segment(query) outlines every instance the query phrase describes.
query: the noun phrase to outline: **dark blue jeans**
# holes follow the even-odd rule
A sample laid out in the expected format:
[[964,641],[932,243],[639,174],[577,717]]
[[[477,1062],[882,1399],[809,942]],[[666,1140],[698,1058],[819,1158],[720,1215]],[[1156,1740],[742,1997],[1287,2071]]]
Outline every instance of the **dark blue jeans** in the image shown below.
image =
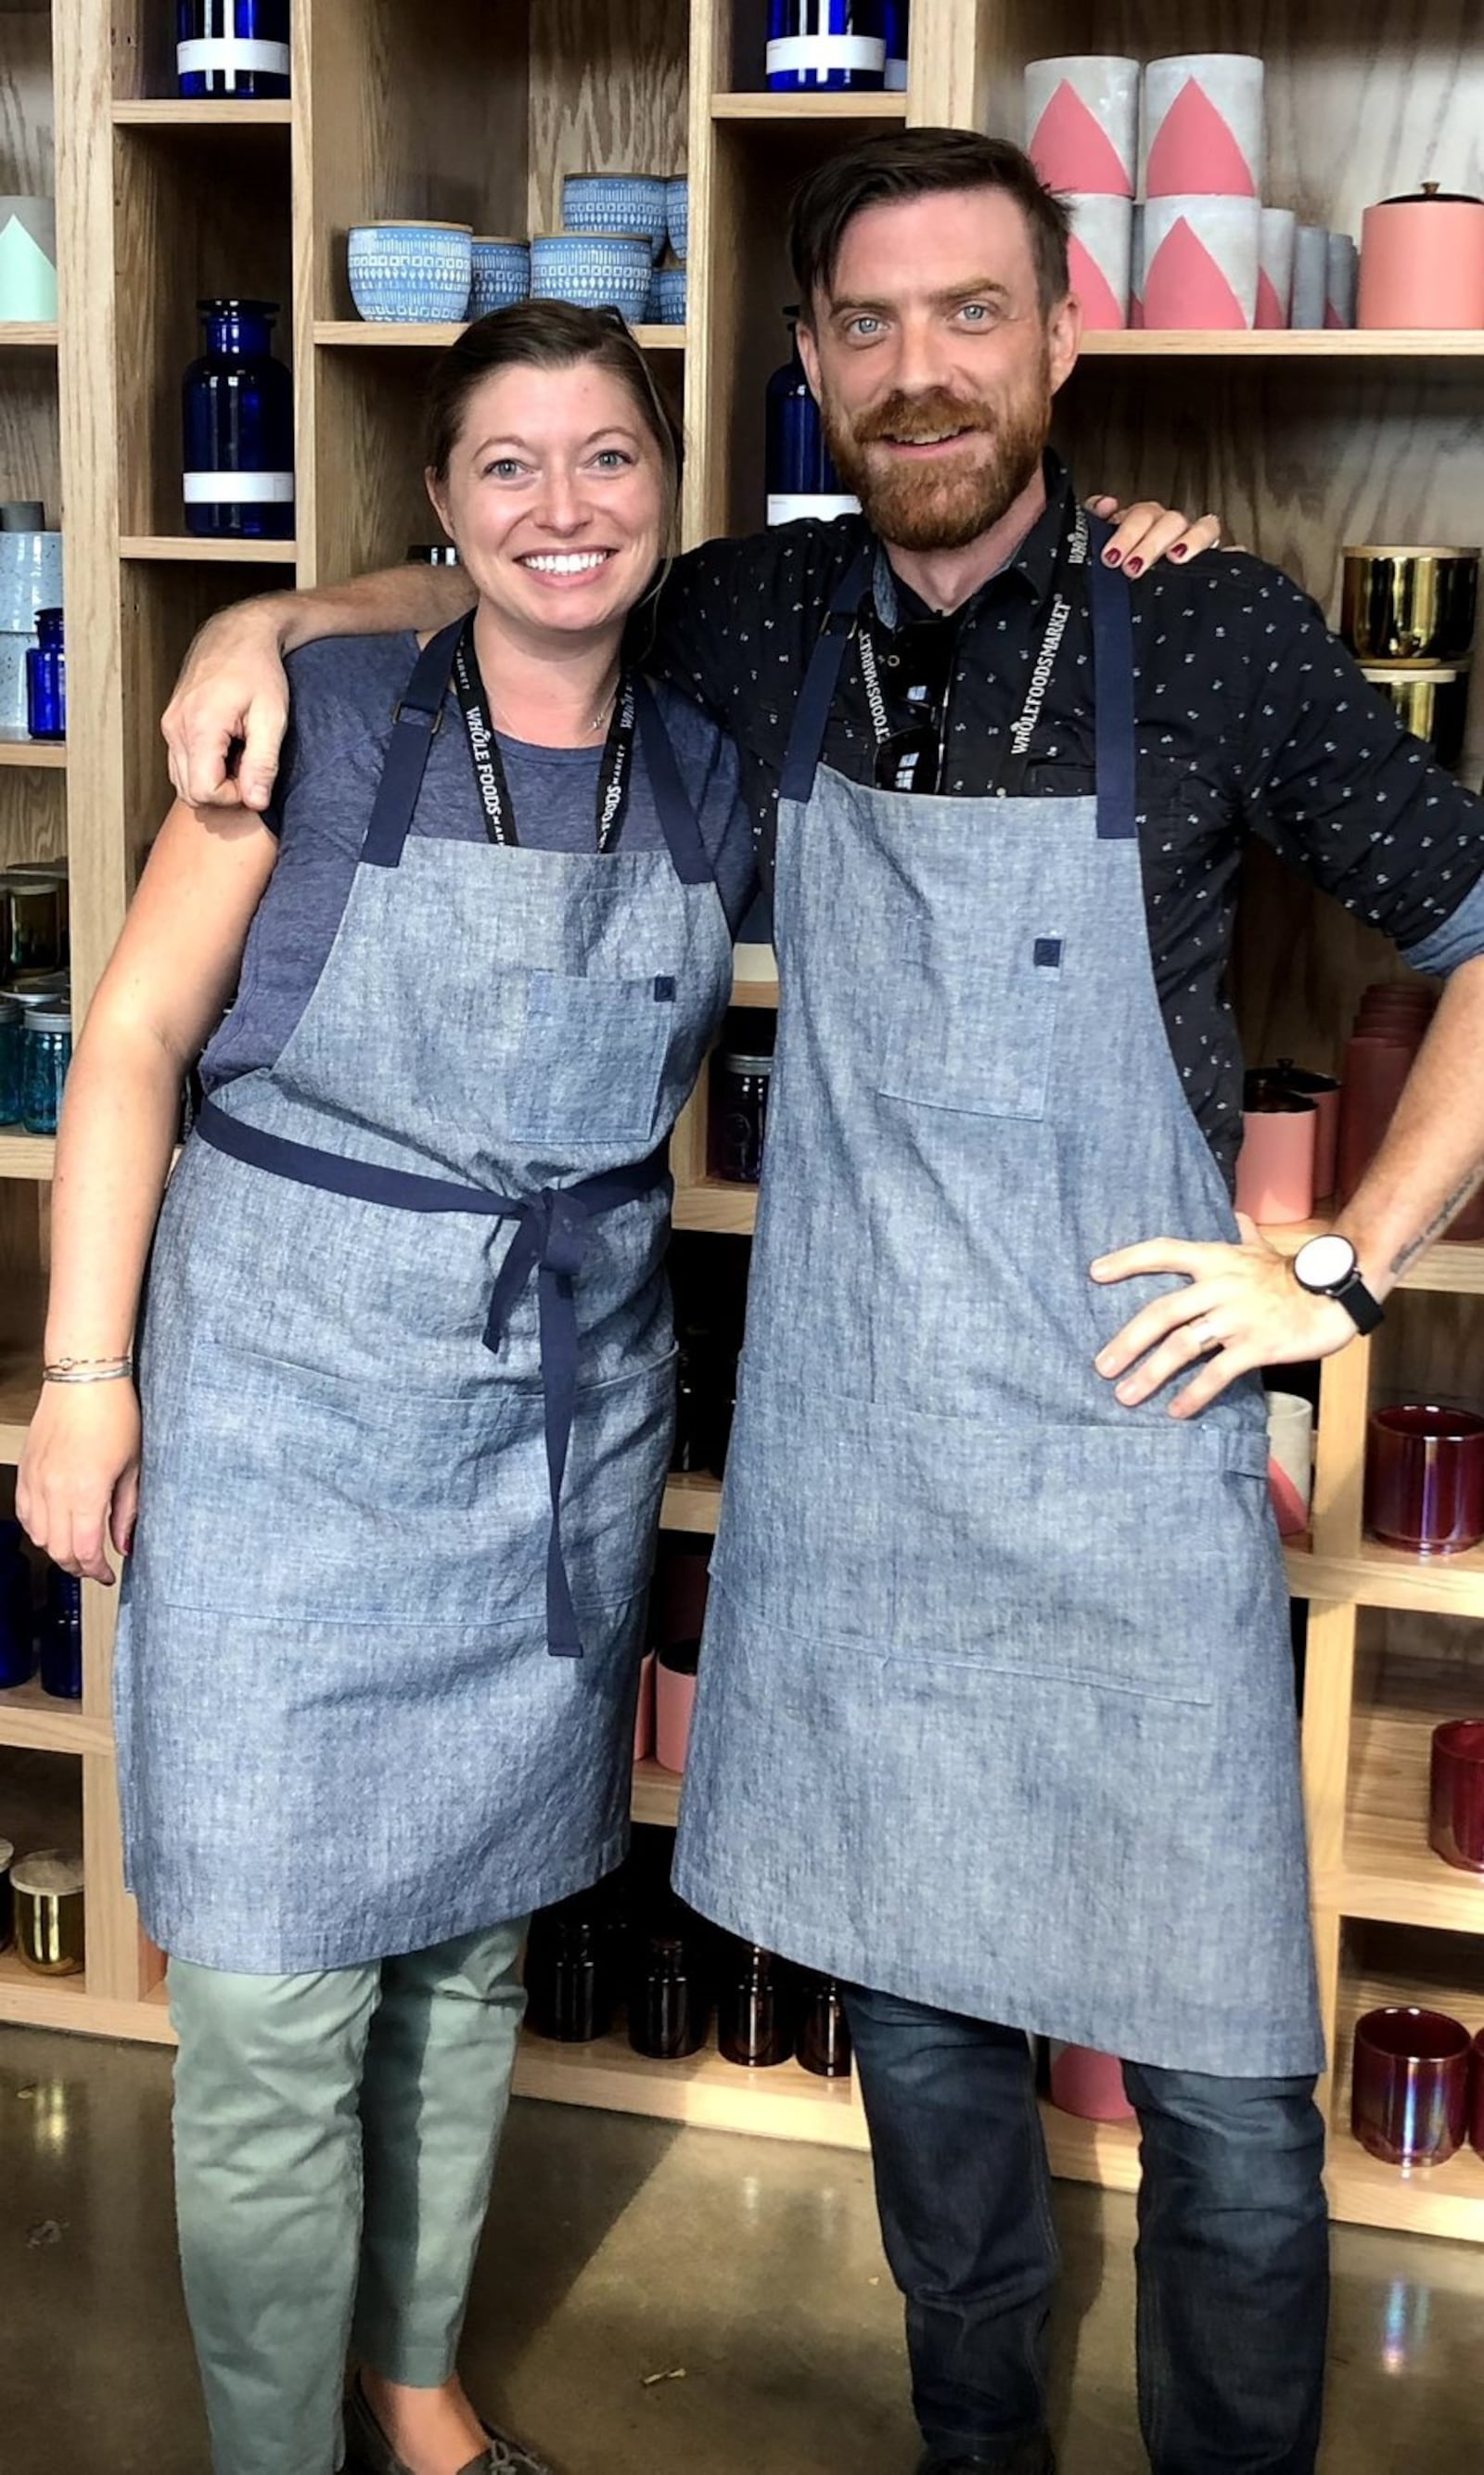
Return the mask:
[[[1141,2423],[1154,2475],[1312,2475],[1318,2452],[1328,2299],[1328,2228],[1322,2176],[1325,2137],[1310,2080],[1221,2078],[1128,2065],[1125,2079],[1141,2122],[1144,2173],[1137,2212],[1137,2374]],[[856,1988],[846,1997],[873,2148],[879,2208],[888,2259],[905,2297],[914,2406],[932,2466],[964,2460],[1014,2475],[1049,2475],[1055,2465],[1045,2423],[1047,2337],[1058,2258],[1047,2165],[1027,2040],[1021,2032]]]

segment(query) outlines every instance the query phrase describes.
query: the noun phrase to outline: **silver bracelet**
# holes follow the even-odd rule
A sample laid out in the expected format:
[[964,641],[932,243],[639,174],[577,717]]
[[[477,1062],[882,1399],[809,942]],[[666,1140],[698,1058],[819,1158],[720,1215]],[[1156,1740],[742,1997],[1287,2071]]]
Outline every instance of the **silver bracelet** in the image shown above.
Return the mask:
[[79,1384],[132,1379],[134,1372],[134,1362],[131,1355],[116,1359],[92,1360],[66,1359],[43,1365],[42,1373],[43,1383]]

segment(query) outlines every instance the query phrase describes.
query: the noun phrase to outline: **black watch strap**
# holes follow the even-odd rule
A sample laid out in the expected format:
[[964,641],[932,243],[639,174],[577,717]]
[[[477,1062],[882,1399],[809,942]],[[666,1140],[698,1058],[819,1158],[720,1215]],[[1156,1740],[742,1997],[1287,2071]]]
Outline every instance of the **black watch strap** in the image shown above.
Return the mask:
[[1368,1336],[1375,1331],[1384,1319],[1384,1310],[1366,1285],[1356,1269],[1330,1292],[1350,1315],[1360,1334]]

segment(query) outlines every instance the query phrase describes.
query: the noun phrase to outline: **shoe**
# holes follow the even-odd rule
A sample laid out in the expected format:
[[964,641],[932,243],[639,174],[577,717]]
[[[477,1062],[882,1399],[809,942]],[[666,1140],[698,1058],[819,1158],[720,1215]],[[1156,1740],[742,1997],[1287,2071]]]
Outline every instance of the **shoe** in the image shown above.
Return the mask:
[[[346,2454],[342,2475],[410,2475],[410,2471],[396,2454],[367,2401],[357,2376],[345,2401]],[[490,2446],[461,2471],[461,2475],[551,2475],[551,2470],[507,2437],[484,2424]]]

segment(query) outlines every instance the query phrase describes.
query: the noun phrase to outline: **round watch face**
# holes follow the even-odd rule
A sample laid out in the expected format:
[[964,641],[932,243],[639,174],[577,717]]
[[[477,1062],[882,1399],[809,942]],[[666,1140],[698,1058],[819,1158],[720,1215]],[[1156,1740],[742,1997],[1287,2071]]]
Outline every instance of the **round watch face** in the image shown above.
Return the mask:
[[1302,1286],[1318,1292],[1330,1291],[1355,1270],[1356,1260],[1353,1246],[1348,1238],[1333,1233],[1313,1238],[1302,1247],[1295,1259],[1295,1273]]

